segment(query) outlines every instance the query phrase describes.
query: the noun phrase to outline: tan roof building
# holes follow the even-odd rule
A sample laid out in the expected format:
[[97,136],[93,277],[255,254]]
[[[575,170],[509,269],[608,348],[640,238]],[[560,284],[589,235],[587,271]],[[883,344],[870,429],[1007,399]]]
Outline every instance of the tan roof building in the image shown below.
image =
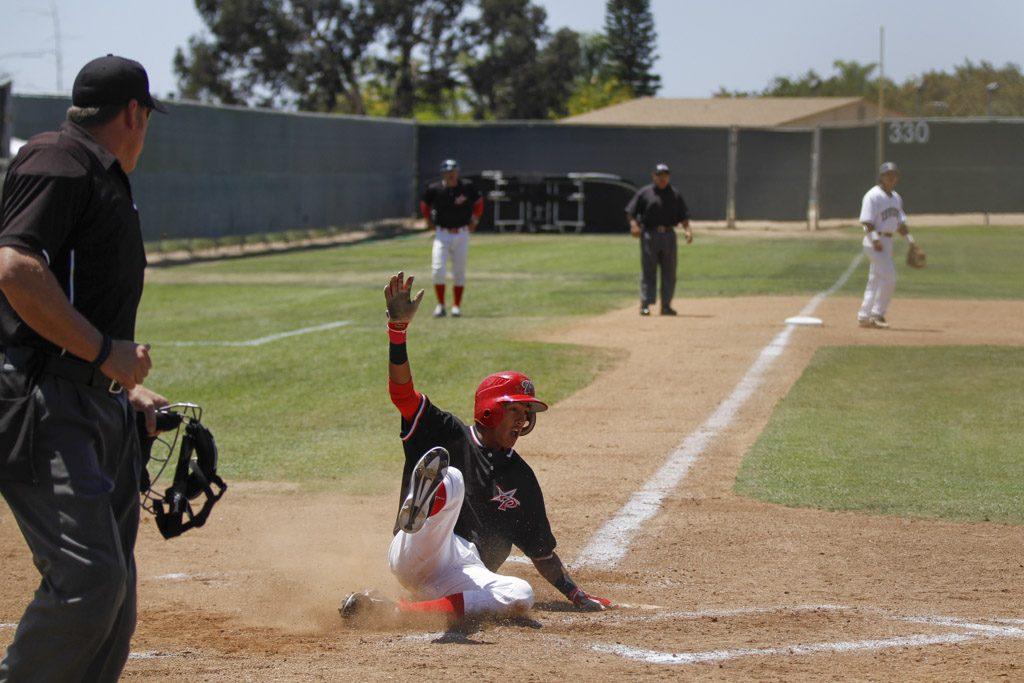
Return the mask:
[[[877,119],[878,105],[862,97],[805,97],[695,98],[667,98],[645,97],[628,101],[561,120],[565,124],[668,126],[677,127],[804,127],[818,124],[864,122]],[[886,117],[891,118],[901,117],[899,113],[887,109]]]

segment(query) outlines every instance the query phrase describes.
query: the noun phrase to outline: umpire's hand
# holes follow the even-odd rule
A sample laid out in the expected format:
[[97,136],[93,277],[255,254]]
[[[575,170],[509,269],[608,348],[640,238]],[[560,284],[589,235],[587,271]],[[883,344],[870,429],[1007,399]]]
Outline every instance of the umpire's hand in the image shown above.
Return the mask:
[[152,363],[149,353],[149,346],[138,344],[129,340],[113,340],[110,355],[100,368],[104,375],[119,383],[124,389],[130,391],[145,379],[152,367]]

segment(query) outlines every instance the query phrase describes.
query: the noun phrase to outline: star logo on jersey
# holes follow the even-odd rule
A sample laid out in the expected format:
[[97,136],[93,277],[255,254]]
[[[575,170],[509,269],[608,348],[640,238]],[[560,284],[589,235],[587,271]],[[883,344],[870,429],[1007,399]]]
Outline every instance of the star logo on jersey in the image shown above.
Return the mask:
[[497,491],[497,495],[489,500],[498,503],[498,510],[503,511],[520,507],[520,501],[514,497],[518,489],[511,489],[508,491],[503,491],[500,486],[494,485]]

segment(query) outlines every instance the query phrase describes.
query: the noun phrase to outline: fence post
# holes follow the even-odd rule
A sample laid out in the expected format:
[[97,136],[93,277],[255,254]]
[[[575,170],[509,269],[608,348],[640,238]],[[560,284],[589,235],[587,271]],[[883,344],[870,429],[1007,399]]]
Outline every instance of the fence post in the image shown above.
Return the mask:
[[729,130],[727,164],[726,213],[727,228],[732,229],[736,227],[736,209],[735,205],[736,199],[737,169],[738,135],[738,126],[732,126]]
[[810,179],[808,209],[807,216],[808,226],[808,230],[814,231],[818,229],[819,209],[820,158],[821,132],[820,126],[816,126],[812,134]]
[[12,132],[13,120],[11,111],[13,103],[12,92],[12,81],[0,81],[0,159],[7,158],[10,154],[10,145]]

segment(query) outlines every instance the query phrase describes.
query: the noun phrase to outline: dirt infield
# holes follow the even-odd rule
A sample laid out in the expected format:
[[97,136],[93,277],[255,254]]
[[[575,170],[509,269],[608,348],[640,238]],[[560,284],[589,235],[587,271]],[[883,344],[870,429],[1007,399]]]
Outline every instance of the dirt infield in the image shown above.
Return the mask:
[[[395,459],[395,496],[353,498],[286,485],[234,485],[207,528],[165,543],[147,522],[140,538],[140,621],[126,680],[339,680],[475,678],[524,680],[705,677],[715,679],[859,678],[876,680],[1020,678],[1024,664],[1024,528],[985,523],[967,524],[780,507],[734,496],[731,485],[741,460],[818,347],[835,344],[1024,344],[1024,302],[896,301],[891,310],[892,331],[861,330],[854,322],[857,301],[827,298],[817,312],[826,326],[796,329],[752,395],[712,440],[654,517],[639,530],[617,567],[586,566],[577,573],[582,586],[631,606],[599,615],[577,613],[526,564],[511,562],[503,570],[531,580],[539,602],[531,619],[442,635],[440,625],[391,630],[347,631],[337,620],[336,606],[345,592],[373,585],[394,596],[400,593],[385,564],[399,474],[400,448],[381,456]],[[547,340],[617,349],[624,359],[592,384],[554,407],[519,446],[542,482],[561,556],[570,562],[677,448],[727,397],[790,316],[801,310],[809,297],[680,300],[681,317],[640,319],[631,306],[547,335]],[[0,564],[7,580],[0,592],[0,645],[6,643],[37,578],[7,508],[0,511]]]

